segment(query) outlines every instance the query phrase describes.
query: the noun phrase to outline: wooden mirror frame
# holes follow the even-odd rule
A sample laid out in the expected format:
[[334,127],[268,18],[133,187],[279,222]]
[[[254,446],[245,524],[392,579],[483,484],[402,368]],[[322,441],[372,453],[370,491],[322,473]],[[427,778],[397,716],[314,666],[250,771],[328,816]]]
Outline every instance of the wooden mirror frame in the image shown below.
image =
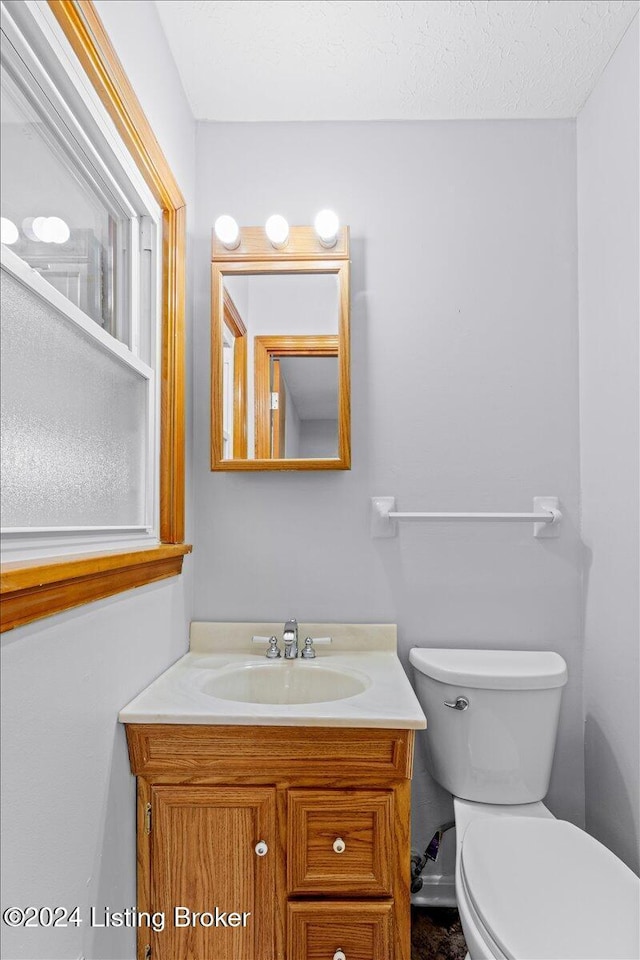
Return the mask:
[[[291,227],[288,246],[283,250],[274,250],[261,227],[246,227],[241,229],[241,245],[235,250],[226,250],[213,234],[212,275],[211,373],[211,471],[347,470],[351,465],[350,440],[350,365],[349,236],[348,227],[341,228],[336,245],[332,248],[323,248],[312,227]],[[224,276],[261,275],[267,274],[333,274],[337,276],[339,288],[338,319],[338,455],[334,458],[223,458],[223,364],[222,333],[229,306],[225,299]],[[241,428],[234,423],[234,449],[236,431]]]

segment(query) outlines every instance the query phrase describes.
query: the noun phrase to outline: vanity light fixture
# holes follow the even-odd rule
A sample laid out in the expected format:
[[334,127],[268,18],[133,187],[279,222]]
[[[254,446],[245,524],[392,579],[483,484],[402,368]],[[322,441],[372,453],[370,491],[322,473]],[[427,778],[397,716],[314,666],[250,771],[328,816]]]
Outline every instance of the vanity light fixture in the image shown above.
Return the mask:
[[321,243],[325,248],[330,248],[336,245],[340,225],[337,215],[332,210],[326,209],[322,209],[317,215],[314,222],[314,227]]
[[19,231],[15,224],[9,218],[1,217],[1,241],[3,244],[10,245],[14,244],[19,238]]
[[229,215],[221,215],[216,220],[214,224],[214,229],[216,236],[225,248],[229,250],[237,249],[240,244],[240,231],[237,222]]
[[267,219],[265,226],[265,232],[272,246],[276,249],[283,249],[287,246],[289,235],[289,227],[288,223],[284,217],[275,213]]

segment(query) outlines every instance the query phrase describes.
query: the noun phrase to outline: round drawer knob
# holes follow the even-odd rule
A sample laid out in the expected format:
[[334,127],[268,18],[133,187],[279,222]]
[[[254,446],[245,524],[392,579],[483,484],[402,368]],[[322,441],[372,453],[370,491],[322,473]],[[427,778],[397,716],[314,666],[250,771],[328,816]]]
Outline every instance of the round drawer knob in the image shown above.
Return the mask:
[[[346,848],[346,844],[342,838],[336,838],[333,844],[333,849],[338,855],[344,852]],[[340,957],[337,957],[337,960],[340,960]],[[342,953],[339,950],[338,953]],[[336,957],[333,958],[336,960]]]
[[260,857],[264,857],[268,851],[268,847],[265,841],[259,841],[255,847],[255,851],[256,855]]
[[333,957],[333,960],[347,960],[345,953],[340,949],[338,949],[335,953]]

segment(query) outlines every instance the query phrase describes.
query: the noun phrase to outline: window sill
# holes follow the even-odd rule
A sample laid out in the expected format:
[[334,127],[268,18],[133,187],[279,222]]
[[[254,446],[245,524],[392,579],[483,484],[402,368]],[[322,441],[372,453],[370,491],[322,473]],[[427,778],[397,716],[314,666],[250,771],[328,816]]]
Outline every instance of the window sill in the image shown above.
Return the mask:
[[184,555],[192,551],[191,544],[161,544],[154,547],[134,551],[124,550],[48,559],[6,563],[0,569],[0,595],[2,599],[2,632],[62,611],[181,573]]

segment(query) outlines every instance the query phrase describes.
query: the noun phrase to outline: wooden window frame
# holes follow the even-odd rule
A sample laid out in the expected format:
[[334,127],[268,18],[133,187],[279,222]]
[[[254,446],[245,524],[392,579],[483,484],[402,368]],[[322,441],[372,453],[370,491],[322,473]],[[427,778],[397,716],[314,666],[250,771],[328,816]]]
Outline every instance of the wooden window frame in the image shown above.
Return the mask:
[[191,546],[184,543],[185,458],[184,354],[185,350],[186,204],[180,189],[91,0],[47,0],[50,8],[162,211],[162,286],[160,435],[160,544],[144,549],[111,550],[2,564],[0,575],[0,595],[2,599],[2,632],[58,612],[181,573],[184,554],[191,552]]

